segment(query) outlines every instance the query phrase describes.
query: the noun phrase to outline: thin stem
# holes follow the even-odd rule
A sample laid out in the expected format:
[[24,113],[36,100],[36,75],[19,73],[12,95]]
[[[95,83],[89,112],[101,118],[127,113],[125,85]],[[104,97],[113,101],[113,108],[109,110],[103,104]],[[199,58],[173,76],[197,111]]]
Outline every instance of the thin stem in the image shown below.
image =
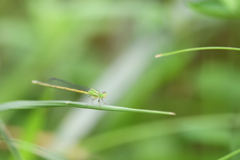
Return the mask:
[[154,57],[157,58],[170,55],[181,53],[186,52],[192,51],[205,50],[233,50],[240,51],[240,48],[230,47],[200,47],[196,48],[192,48],[180,50],[175,51],[166,53],[159,54]]

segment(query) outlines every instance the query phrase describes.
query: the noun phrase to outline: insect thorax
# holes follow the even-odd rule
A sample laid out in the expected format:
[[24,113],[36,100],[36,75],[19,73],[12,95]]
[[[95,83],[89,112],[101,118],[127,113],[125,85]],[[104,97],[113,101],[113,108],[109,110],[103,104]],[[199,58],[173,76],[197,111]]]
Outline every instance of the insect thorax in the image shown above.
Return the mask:
[[99,92],[96,90],[92,88],[88,91],[89,95],[94,96],[99,96]]

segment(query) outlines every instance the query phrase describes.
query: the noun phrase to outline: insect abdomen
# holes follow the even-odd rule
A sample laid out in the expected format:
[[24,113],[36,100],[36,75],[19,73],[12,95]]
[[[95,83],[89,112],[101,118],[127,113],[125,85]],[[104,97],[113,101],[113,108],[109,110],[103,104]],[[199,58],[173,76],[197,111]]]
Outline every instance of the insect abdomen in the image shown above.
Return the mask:
[[54,88],[66,90],[80,93],[89,94],[88,92],[80,90],[69,88],[60,86],[54,85],[49,84],[38,81],[34,81],[36,80],[32,81],[32,83],[34,83],[40,85]]

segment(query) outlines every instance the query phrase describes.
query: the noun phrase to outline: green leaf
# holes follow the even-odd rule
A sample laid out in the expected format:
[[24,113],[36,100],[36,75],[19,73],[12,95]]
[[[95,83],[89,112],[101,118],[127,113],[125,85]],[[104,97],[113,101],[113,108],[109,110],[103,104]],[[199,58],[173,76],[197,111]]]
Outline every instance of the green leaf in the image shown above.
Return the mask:
[[151,113],[156,114],[175,115],[175,113],[171,112],[160,111],[150,110],[136,109],[123,107],[104,105],[98,106],[94,105],[90,105],[86,103],[79,102],[65,101],[14,101],[12,102],[4,103],[0,105],[0,111],[4,111],[12,109],[35,109],[42,108],[61,107],[72,107],[90,109],[100,110],[113,111],[132,112]]
[[194,10],[200,13],[210,16],[224,18],[234,17],[231,11],[229,11],[229,8],[223,4],[218,1],[214,0],[215,1],[207,0],[206,1],[194,2],[189,2],[190,7]]
[[240,13],[239,10],[239,6],[240,8],[239,4],[240,6],[239,0],[220,0],[223,5],[225,5],[225,6],[231,13],[235,14],[239,13],[238,14]]

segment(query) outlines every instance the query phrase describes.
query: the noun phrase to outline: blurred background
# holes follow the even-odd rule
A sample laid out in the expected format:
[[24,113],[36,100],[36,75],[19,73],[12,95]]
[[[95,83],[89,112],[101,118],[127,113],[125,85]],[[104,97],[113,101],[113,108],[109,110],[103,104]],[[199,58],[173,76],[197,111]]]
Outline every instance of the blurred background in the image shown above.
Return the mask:
[[[236,0],[201,0],[189,1],[167,0],[130,0],[126,1],[112,0],[25,0],[21,1],[13,0],[0,0],[0,103],[19,100],[65,100],[89,102],[87,96],[75,93],[48,88],[31,84],[32,79],[45,82],[51,77],[57,77],[78,84],[108,92],[106,104],[132,108],[169,111],[176,112],[176,116],[157,115],[138,113],[126,113],[66,108],[51,108],[31,110],[13,110],[0,113],[1,118],[12,136],[17,139],[47,148],[50,153],[56,153],[70,160],[121,160],[125,159],[134,160],[208,160],[217,159],[235,150],[240,148],[239,126],[240,82],[239,68],[240,54],[236,51],[226,51],[216,50],[193,52],[155,59],[156,54],[187,48],[209,46],[220,46],[239,47],[240,41],[239,23],[240,13],[240,2]],[[43,153],[20,150],[23,157],[27,160],[40,160],[47,159]],[[5,144],[2,140],[0,146],[0,160],[14,159]],[[238,155],[231,160],[240,159]]]

